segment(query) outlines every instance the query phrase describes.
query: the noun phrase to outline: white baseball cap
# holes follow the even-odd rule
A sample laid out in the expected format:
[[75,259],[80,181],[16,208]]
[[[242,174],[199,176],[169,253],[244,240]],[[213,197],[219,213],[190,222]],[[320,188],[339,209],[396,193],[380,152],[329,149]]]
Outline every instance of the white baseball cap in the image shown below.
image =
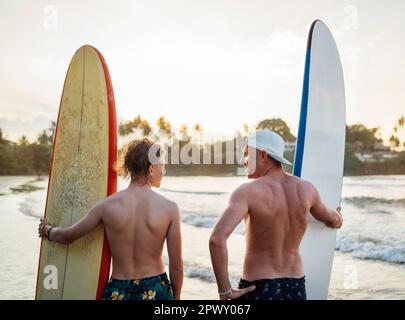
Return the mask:
[[249,135],[246,140],[246,145],[261,151],[265,151],[269,156],[278,161],[284,164],[292,166],[291,162],[284,158],[284,148],[285,144],[283,138],[278,134],[272,131],[268,130],[259,130]]

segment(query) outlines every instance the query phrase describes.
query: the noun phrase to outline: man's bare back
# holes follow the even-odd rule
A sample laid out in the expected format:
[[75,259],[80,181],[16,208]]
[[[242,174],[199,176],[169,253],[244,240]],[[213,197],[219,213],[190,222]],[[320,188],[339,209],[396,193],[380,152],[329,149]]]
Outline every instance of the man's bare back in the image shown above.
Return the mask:
[[314,198],[312,186],[307,182],[287,174],[285,174],[276,180],[267,176],[262,177],[246,184],[242,187],[246,195],[249,206],[249,213],[245,219],[246,227],[246,252],[243,271],[243,278],[248,280],[280,278],[284,277],[297,278],[304,276],[299,247],[307,226],[308,213]]

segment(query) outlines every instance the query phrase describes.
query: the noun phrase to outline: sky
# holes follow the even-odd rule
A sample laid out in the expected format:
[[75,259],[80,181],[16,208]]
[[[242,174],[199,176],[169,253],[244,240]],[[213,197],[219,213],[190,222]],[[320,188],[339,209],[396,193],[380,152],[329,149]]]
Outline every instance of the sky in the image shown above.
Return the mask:
[[348,1],[302,0],[180,0],[112,1],[0,0],[0,127],[9,139],[16,140],[23,134],[33,141],[41,130],[48,128],[51,120],[56,120],[65,74],[74,52],[83,44],[91,44],[101,51],[108,65],[113,82],[118,120],[133,119],[138,113],[153,124],[163,114],[176,128],[184,123],[191,127],[198,121],[207,135],[231,136],[246,123],[252,127],[262,119],[280,117],[286,121],[296,136],[298,127],[307,34],[313,20],[320,18],[329,26],[336,40],[344,70],[348,124],[361,123],[374,127],[381,127],[382,137],[387,140],[398,118],[405,114],[405,39],[405,2],[401,0],[378,1],[352,0]]

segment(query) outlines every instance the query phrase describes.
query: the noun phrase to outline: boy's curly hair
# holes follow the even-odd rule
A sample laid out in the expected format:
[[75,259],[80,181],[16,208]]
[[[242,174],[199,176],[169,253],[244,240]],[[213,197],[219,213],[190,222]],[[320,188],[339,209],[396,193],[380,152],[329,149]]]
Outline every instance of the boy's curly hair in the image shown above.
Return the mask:
[[[160,158],[161,154],[160,146],[154,143],[147,138],[137,139],[130,141],[120,156],[119,160],[115,166],[115,170],[121,174],[126,178],[130,177],[132,183],[137,180],[146,180],[149,175],[149,166],[153,164],[151,161],[150,157],[155,158],[155,159]],[[150,156],[150,150],[152,154]]]

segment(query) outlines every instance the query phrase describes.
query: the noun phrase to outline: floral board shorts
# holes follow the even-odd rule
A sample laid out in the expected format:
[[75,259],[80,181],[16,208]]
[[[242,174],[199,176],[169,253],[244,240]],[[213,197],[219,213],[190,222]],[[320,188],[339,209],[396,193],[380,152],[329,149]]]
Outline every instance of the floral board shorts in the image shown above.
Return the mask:
[[119,280],[111,278],[104,291],[102,299],[105,300],[174,300],[174,297],[171,284],[166,273],[141,279],[123,280]]

